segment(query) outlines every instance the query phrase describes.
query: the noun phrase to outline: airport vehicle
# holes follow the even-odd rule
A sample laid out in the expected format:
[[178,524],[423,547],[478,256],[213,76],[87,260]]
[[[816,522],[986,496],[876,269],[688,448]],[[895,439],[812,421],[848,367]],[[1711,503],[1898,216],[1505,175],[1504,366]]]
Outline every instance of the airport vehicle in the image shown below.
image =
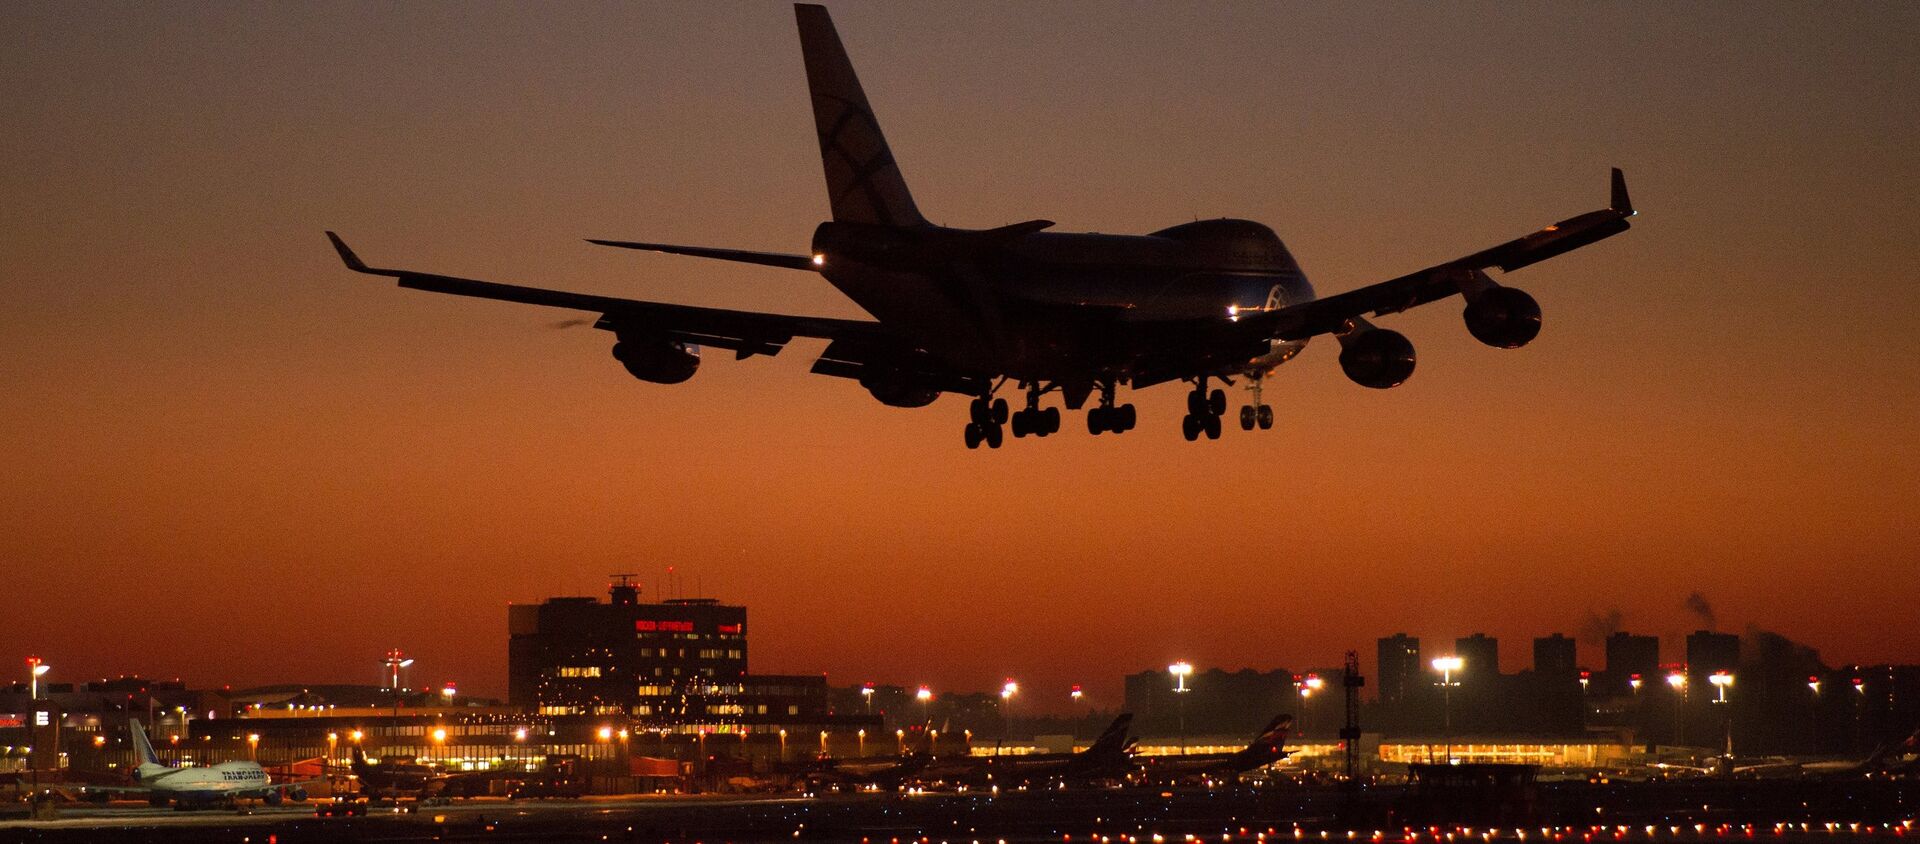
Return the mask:
[[1290,714],[1281,714],[1272,719],[1266,726],[1245,748],[1235,752],[1143,757],[1140,761],[1140,775],[1146,782],[1180,784],[1195,781],[1230,781],[1242,773],[1286,759],[1292,752],[1283,749],[1293,721]]
[[243,799],[258,799],[269,805],[278,805],[285,800],[302,801],[306,799],[305,782],[276,784],[259,764],[253,761],[227,761],[204,767],[171,767],[161,764],[146,733],[138,719],[131,719],[129,727],[138,761],[133,773],[137,786],[89,786],[89,790],[145,793],[153,805],[173,804],[178,809],[217,807],[233,808]]
[[[1243,382],[1251,392],[1237,419],[1244,430],[1272,428],[1274,410],[1262,400],[1264,380],[1318,335],[1334,335],[1343,372],[1358,385],[1384,390],[1405,382],[1415,370],[1415,348],[1406,337],[1369,320],[1461,294],[1467,331],[1485,345],[1508,349],[1524,346],[1541,331],[1541,308],[1528,293],[1496,282],[1486,271],[1511,272],[1625,231],[1634,212],[1621,170],[1612,170],[1611,203],[1516,239],[1389,280],[1321,299],[1276,233],[1255,221],[1202,219],[1139,236],[1051,232],[1052,221],[1037,219],[982,230],[935,226],[920,213],[826,9],[801,3],[795,10],[832,213],[803,255],[593,238],[594,244],[816,272],[873,316],[873,320],[832,319],[659,303],[368,266],[333,231],[327,234],[349,270],[396,279],[399,287],[597,313],[594,327],[614,334],[613,356],[637,379],[660,384],[682,383],[697,372],[703,346],[732,351],[737,359],[778,353],[797,336],[829,341],[810,371],[855,380],[884,405],[917,409],[950,392],[972,398],[963,432],[966,446],[1000,448],[1007,426],[1015,437],[1048,437],[1062,428],[1060,408],[1041,405],[1055,391],[1069,410],[1083,409],[1090,434],[1123,433],[1136,427],[1136,409],[1118,393],[1176,381],[1190,385],[1181,431],[1187,441],[1220,437],[1229,401],[1220,386]],[[1013,411],[999,391],[1015,384],[1024,406]]]

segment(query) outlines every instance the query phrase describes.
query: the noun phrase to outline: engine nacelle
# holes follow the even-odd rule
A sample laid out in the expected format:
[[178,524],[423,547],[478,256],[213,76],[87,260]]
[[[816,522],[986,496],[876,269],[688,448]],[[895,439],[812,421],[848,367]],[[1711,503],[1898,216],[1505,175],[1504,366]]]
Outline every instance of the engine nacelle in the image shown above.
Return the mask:
[[1541,330],[1542,313],[1538,303],[1528,293],[1513,287],[1493,286],[1471,298],[1463,313],[1465,323],[1472,336],[1486,345],[1508,349],[1521,347],[1535,338]]
[[613,346],[612,353],[633,377],[643,381],[664,384],[674,384],[686,381],[697,371],[700,361],[700,346],[670,340],[647,338],[623,337]]
[[866,388],[875,399],[888,406],[904,408],[917,408],[929,405],[939,397],[940,390],[917,383],[905,378],[871,378],[862,380],[862,386]]
[[1392,388],[1402,383],[1415,371],[1415,349],[1405,335],[1386,329],[1370,328],[1340,337],[1342,348],[1339,359],[1342,368],[1349,379],[1360,385],[1376,389]]

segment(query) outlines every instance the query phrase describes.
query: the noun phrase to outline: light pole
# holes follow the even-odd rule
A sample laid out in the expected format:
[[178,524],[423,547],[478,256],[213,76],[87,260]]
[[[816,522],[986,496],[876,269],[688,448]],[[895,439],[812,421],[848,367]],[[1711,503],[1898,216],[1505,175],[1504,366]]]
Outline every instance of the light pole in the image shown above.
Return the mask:
[[1307,723],[1309,711],[1309,701],[1312,695],[1324,687],[1324,681],[1317,674],[1309,673],[1303,678],[1296,676],[1296,683],[1301,701],[1301,717],[1300,734],[1303,739],[1307,733]]
[[1187,751],[1186,740],[1186,728],[1184,711],[1185,705],[1185,695],[1188,691],[1185,680],[1194,671],[1190,663],[1183,661],[1168,666],[1168,672],[1174,679],[1173,693],[1175,694],[1181,755],[1185,755]]
[[1675,692],[1674,703],[1674,741],[1676,745],[1682,744],[1684,733],[1683,713],[1688,681],[1687,675],[1681,671],[1674,671],[1667,675],[1666,680]]
[[1810,712],[1810,752],[1819,753],[1819,694],[1822,683],[1818,675],[1810,675],[1807,684],[1811,691]]
[[1017,682],[1010,679],[1005,682],[1000,693],[1003,703],[1003,746],[1010,741],[1012,720],[1012,699],[1019,689]]
[[860,692],[864,700],[865,714],[872,715],[872,701],[875,691],[874,683],[868,682],[861,688]]
[[923,724],[930,725],[930,702],[934,696],[929,687],[923,685],[918,688],[915,695],[916,699],[920,704],[923,716],[922,720]]
[[1459,683],[1452,680],[1451,674],[1464,668],[1464,660],[1458,656],[1434,658],[1431,663],[1434,670],[1441,672],[1443,676],[1440,684],[1443,690],[1443,734],[1446,750],[1446,763],[1453,765],[1451,742],[1451,708],[1450,703],[1451,689]]
[[779,730],[780,758],[783,763],[787,758],[787,747],[788,731],[784,728]]
[[50,670],[50,666],[46,664],[37,656],[31,656],[26,659],[30,675],[30,700],[39,700],[38,693],[39,679]]
[[861,727],[857,732],[858,744],[858,755],[861,759],[866,757],[865,747],[866,729]]
[[1731,761],[1733,754],[1731,728],[1731,710],[1728,706],[1727,689],[1733,685],[1734,677],[1730,672],[1724,670],[1716,672],[1709,676],[1709,682],[1716,686],[1717,696],[1714,703],[1724,707],[1723,714],[1725,733],[1725,747],[1726,757]]

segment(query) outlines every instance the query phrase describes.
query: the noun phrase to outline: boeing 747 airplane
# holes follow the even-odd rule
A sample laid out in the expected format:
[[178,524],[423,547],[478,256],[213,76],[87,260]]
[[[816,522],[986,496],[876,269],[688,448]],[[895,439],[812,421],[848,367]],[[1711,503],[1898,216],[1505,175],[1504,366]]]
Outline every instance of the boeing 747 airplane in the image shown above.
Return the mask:
[[[1246,220],[1210,218],[1140,235],[1059,233],[1043,218],[981,230],[935,226],[920,213],[825,7],[796,5],[800,39],[831,211],[804,254],[788,254],[604,239],[595,244],[816,272],[873,316],[872,320],[835,319],[675,305],[368,266],[332,231],[327,235],[353,271],[396,279],[400,287],[582,311],[599,316],[593,325],[614,335],[612,354],[636,379],[663,384],[684,382],[698,370],[702,346],[731,351],[737,359],[776,354],[797,336],[828,341],[811,372],[855,380],[885,405],[917,409],[950,392],[971,398],[963,439],[968,448],[1001,447],[1007,426],[1014,437],[1047,437],[1061,429],[1061,408],[1043,405],[1051,393],[1076,412],[1093,401],[1084,418],[1090,434],[1127,432],[1137,425],[1134,405],[1120,401],[1121,391],[1180,381],[1190,386],[1181,430],[1186,440],[1220,437],[1229,401],[1219,385],[1246,384],[1252,398],[1237,414],[1241,429],[1272,428],[1274,412],[1262,399],[1263,380],[1320,334],[1336,338],[1342,371],[1357,384],[1378,390],[1398,386],[1414,373],[1416,352],[1408,338],[1371,320],[1460,294],[1466,328],[1480,342],[1506,350],[1528,344],[1541,329],[1541,309],[1528,293],[1496,282],[1487,271],[1511,272],[1625,231],[1634,213],[1621,170],[1612,170],[1610,204],[1498,245],[1382,282],[1320,299],[1292,254],[1269,227]],[[1000,393],[1011,385],[1023,407],[1012,409]]]

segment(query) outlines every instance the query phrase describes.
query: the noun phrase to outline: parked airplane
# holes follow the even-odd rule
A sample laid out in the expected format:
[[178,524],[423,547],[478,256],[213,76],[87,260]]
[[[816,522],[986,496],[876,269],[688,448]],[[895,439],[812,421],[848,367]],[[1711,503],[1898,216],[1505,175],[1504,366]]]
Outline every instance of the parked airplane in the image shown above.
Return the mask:
[[[1520,238],[1393,279],[1321,299],[1276,233],[1260,223],[1234,219],[1198,220],[1139,236],[1049,232],[1052,221],[1034,220],[977,231],[934,225],[920,213],[825,8],[801,3],[795,9],[833,219],[818,226],[806,255],[595,239],[595,244],[817,272],[876,319],[844,320],[695,307],[544,289],[367,265],[332,231],[327,235],[353,271],[396,279],[401,287],[598,313],[594,327],[614,333],[613,356],[639,380],[667,384],[688,380],[701,363],[701,345],[732,351],[738,359],[777,353],[796,336],[830,341],[811,372],[853,379],[887,406],[922,407],[948,392],[972,397],[963,439],[969,448],[1001,446],[1008,422],[1015,437],[1051,435],[1061,429],[1060,409],[1041,405],[1055,391],[1068,409],[1079,410],[1097,393],[1085,420],[1090,434],[1126,432],[1137,424],[1134,405],[1119,402],[1119,390],[1179,381],[1191,385],[1181,431],[1188,441],[1220,436],[1228,398],[1215,384],[1247,383],[1251,398],[1238,414],[1242,429],[1271,428],[1274,412],[1262,399],[1263,380],[1319,334],[1335,336],[1344,373],[1361,386],[1382,389],[1401,385],[1415,370],[1415,349],[1405,336],[1368,320],[1461,294],[1467,331],[1486,345],[1511,349],[1532,341],[1541,328],[1541,309],[1528,293],[1494,282],[1487,269],[1511,272],[1627,230],[1634,214],[1621,170],[1613,169],[1610,207],[1571,217]],[[1024,395],[1024,408],[1012,411],[997,393],[1010,382]]]
[[383,758],[378,764],[370,762],[360,747],[356,746],[352,748],[351,770],[359,782],[362,793],[370,797],[398,798],[402,796],[429,797],[445,789],[449,778],[447,774],[435,768],[406,759]]
[[1141,766],[1141,774],[1147,781],[1176,783],[1202,779],[1228,780],[1244,772],[1280,761],[1292,754],[1283,748],[1293,721],[1291,715],[1283,714],[1275,717],[1245,748],[1234,752],[1144,757]]
[[89,791],[144,792],[154,805],[164,805],[170,802],[182,809],[215,806],[233,807],[242,799],[259,799],[270,805],[279,805],[284,799],[306,800],[305,782],[275,784],[264,769],[255,761],[227,761],[204,767],[171,767],[161,764],[145,731],[137,719],[131,719],[130,728],[138,762],[134,774],[137,784],[132,786],[88,786]]
[[929,765],[919,776],[928,780],[938,779],[981,786],[997,785],[1006,786],[1096,782],[1102,780],[1120,780],[1132,771],[1133,763],[1133,742],[1127,737],[1132,719],[1131,713],[1122,713],[1085,749],[1076,752],[986,756],[947,760],[948,766],[942,767],[940,759]]

